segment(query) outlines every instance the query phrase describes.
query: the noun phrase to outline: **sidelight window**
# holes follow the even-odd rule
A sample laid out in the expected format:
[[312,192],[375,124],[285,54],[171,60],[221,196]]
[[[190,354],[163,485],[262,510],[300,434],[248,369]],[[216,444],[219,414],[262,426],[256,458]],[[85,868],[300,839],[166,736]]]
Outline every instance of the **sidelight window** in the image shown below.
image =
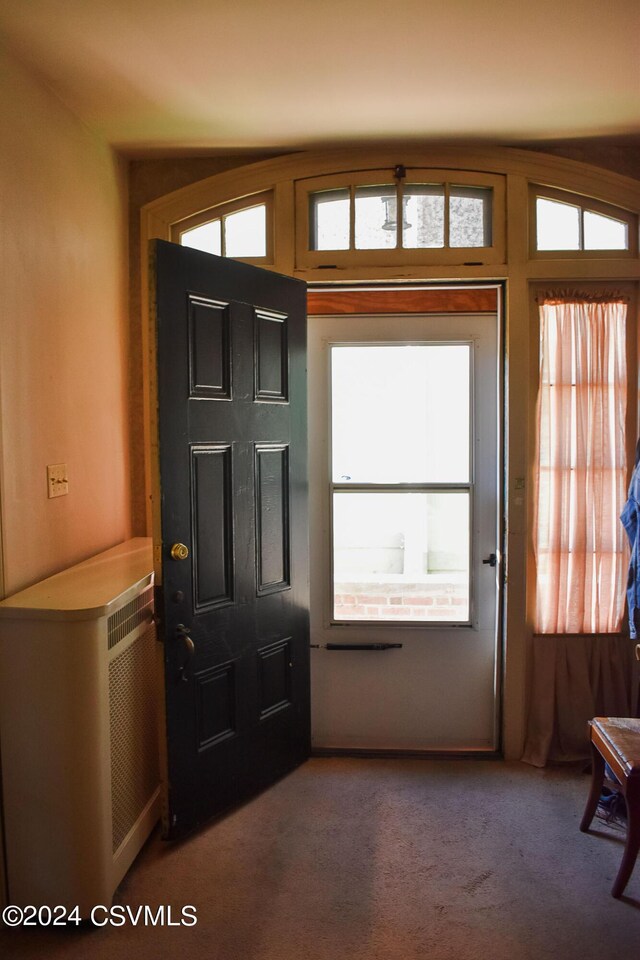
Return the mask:
[[536,633],[556,634],[597,634],[618,632],[622,623],[628,556],[626,537],[619,519],[625,497],[627,471],[625,426],[627,391],[626,337],[627,302],[617,297],[548,294],[540,297],[540,372],[537,433],[535,550],[537,569]]

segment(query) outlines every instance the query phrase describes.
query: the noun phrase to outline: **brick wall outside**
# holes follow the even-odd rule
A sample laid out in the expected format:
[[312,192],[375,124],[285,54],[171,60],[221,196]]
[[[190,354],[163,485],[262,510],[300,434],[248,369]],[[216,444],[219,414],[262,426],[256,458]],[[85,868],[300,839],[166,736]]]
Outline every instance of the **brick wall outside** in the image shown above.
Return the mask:
[[410,620],[453,621],[467,620],[468,613],[467,582],[460,583],[436,581],[432,582],[403,583],[355,582],[335,583],[335,619],[371,620],[400,619]]

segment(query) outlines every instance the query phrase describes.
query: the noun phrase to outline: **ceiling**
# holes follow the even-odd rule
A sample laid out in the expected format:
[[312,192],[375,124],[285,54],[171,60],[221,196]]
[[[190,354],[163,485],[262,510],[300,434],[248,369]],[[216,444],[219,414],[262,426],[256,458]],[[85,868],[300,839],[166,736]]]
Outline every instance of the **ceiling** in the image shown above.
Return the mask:
[[134,156],[232,149],[291,149],[386,141],[437,139],[513,143],[564,138],[640,136],[640,3],[636,0],[410,0],[395,4],[379,0],[66,0],[0,0],[0,30],[18,57],[40,73],[72,110],[117,148]]

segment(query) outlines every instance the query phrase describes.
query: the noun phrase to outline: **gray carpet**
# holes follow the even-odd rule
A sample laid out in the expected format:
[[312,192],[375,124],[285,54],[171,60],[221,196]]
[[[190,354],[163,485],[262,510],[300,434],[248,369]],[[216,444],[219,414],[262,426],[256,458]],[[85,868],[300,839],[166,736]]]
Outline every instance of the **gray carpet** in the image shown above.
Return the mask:
[[6,958],[40,957],[55,960],[120,960],[131,956],[144,960],[376,960],[547,960],[601,960],[605,955],[624,960],[640,957],[640,862],[621,901],[615,901],[609,893],[621,856],[624,833],[594,820],[598,834],[580,834],[578,827],[590,780],[576,768],[540,771],[523,764],[480,761],[368,760],[316,758],[252,802],[180,845],[165,845],[154,835],[117,893],[116,904],[173,905],[175,918],[186,903],[196,906],[198,921],[194,927],[125,927],[77,931],[1,932],[0,949]]

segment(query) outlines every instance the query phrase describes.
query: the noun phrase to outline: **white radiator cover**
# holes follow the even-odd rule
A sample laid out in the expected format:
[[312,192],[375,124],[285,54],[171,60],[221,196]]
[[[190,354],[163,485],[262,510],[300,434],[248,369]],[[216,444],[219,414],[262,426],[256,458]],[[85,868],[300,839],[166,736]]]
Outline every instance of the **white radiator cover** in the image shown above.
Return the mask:
[[0,737],[9,903],[78,907],[82,916],[89,916],[92,906],[111,903],[114,892],[159,817],[158,727],[159,671],[153,612],[152,546],[148,538],[135,538],[0,602]]

